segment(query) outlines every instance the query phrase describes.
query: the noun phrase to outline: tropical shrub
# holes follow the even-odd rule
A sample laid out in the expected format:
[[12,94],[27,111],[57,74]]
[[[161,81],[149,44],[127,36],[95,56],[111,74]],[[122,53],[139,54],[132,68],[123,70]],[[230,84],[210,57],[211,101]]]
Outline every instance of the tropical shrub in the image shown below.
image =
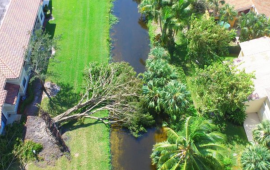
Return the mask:
[[182,131],[178,133],[169,128],[166,128],[167,135],[168,137],[167,141],[155,144],[151,156],[153,164],[157,165],[158,170],[178,169],[187,170],[200,170],[202,169],[217,170],[215,169],[222,170],[223,168],[222,164],[219,159],[221,156],[224,149],[223,143],[225,142],[225,136],[218,132],[216,127],[210,120],[206,120],[201,117],[188,117],[186,120]]
[[186,36],[188,44],[187,47],[187,59],[197,64],[202,67],[205,65],[208,65],[215,61],[220,60],[220,56],[222,56],[228,54],[228,48],[229,44],[236,34],[235,35],[235,30],[229,30],[215,23],[214,19],[213,18],[207,19],[206,17],[202,17],[201,19],[194,18],[191,22],[191,26],[190,30],[187,31]]
[[18,156],[19,160],[24,163],[25,163],[29,161],[34,160],[36,159],[38,154],[43,148],[42,144],[36,143],[30,140],[26,140],[25,142],[19,142],[20,144],[15,147],[15,151]]
[[161,113],[165,113],[171,116],[174,120],[178,120],[181,113],[184,113],[192,106],[190,98],[190,94],[187,89],[186,85],[179,81],[179,75],[174,67],[170,65],[168,61],[169,57],[167,52],[163,48],[159,47],[154,47],[149,54],[149,58],[146,63],[146,68],[147,68],[146,72],[142,75],[144,83],[143,90],[144,102],[146,106],[150,111],[152,110],[156,113],[160,114]]
[[223,22],[228,22],[232,21],[237,17],[238,13],[234,8],[234,7],[228,4],[226,4],[221,8],[220,13],[220,20],[225,21]]
[[215,119],[219,119],[221,120],[226,119],[238,124],[242,124],[246,117],[245,110],[245,106],[244,102],[247,101],[248,96],[253,92],[253,85],[252,78],[254,78],[254,75],[245,73],[245,71],[237,69],[237,66],[232,65],[232,63],[229,62],[225,63],[215,63],[202,69],[197,68],[194,77],[191,81],[193,93],[196,95],[196,101],[201,112],[206,116],[210,116]]
[[242,13],[240,19],[239,17],[238,26],[241,29],[240,38],[241,41],[245,41],[257,38],[264,36],[269,36],[270,34],[270,20],[263,14],[257,14],[254,12],[250,11],[250,12],[246,14]]
[[244,170],[269,170],[270,168],[270,152],[266,147],[259,145],[250,145],[252,146],[248,146],[242,154],[241,158],[241,162],[243,169]]
[[253,130],[253,137],[254,141],[269,148],[270,148],[270,121],[268,120],[266,120],[261,123],[257,125],[256,129]]

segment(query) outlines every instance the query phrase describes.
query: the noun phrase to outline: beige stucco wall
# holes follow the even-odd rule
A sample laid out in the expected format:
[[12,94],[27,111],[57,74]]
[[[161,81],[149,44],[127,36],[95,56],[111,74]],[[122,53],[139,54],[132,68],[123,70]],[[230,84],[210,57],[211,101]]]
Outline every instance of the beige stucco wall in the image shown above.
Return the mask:
[[270,120],[270,108],[269,110],[270,103],[268,97],[263,103],[263,104],[258,112],[258,114],[260,121],[266,120]]
[[266,97],[262,98],[256,100],[252,100],[245,103],[246,107],[246,113],[255,113],[259,112],[259,111],[261,108],[263,104],[266,99]]
[[248,140],[249,141],[253,141],[253,137],[252,132],[260,122],[259,118],[257,113],[248,113],[247,116],[246,120],[244,122],[244,127]]

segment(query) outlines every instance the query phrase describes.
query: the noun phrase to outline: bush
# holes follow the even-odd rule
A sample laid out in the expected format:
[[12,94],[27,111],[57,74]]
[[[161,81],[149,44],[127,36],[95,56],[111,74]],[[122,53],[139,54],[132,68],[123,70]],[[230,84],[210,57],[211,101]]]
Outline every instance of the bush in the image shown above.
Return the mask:
[[23,142],[20,142],[19,146],[18,144],[17,147],[15,149],[18,153],[18,157],[20,161],[25,163],[26,162],[33,160],[35,160],[37,158],[37,154],[43,149],[43,146],[41,144],[37,143],[34,142],[30,140],[26,140],[23,144]]
[[224,166],[224,170],[231,170],[232,168],[233,162],[232,164],[232,159],[228,157],[225,157],[222,162]]

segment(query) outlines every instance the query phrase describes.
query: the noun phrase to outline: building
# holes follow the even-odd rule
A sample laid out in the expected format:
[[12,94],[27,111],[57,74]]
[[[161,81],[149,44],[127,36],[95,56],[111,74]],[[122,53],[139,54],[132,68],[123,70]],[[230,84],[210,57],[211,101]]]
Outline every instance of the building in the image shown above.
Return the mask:
[[17,112],[19,103],[21,96],[24,96],[26,92],[28,82],[30,77],[29,74],[29,70],[24,66],[24,62],[27,57],[26,50],[28,45],[31,38],[32,32],[36,29],[40,28],[43,24],[45,17],[43,11],[43,7],[48,1],[44,2],[40,0],[28,0],[26,4],[20,0],[1,0],[0,3],[0,115],[0,134],[3,134],[5,126],[21,119],[21,115]]
[[270,15],[270,0],[225,0],[226,3],[232,5],[230,6],[234,6],[234,9],[240,13],[248,13],[250,11],[254,11],[258,14],[265,14],[269,19]]
[[256,79],[253,80],[255,88],[254,92],[250,95],[248,103],[246,101],[247,109],[246,107],[247,118],[244,123],[244,127],[249,141],[253,140],[252,134],[252,130],[256,127],[256,125],[260,123],[264,120],[270,120],[270,100],[269,102],[270,94],[270,37],[260,37],[262,38],[255,39],[248,41],[240,43],[241,51],[238,58],[233,61],[237,65],[239,69],[244,69],[248,73],[255,72]]

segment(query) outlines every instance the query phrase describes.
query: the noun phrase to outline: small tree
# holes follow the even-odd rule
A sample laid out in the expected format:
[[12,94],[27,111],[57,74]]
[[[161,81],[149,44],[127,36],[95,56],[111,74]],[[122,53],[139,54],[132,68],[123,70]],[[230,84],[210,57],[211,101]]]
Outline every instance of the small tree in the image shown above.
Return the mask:
[[236,35],[234,30],[228,30],[218,25],[214,22],[213,18],[207,19],[203,16],[202,19],[198,19],[194,18],[191,23],[191,27],[189,31],[187,31],[186,35],[188,44],[187,47],[187,53],[188,51],[187,59],[200,65],[201,66],[208,65],[215,61],[219,60],[220,56],[228,54],[228,47],[230,42],[235,36]]
[[[38,79],[43,87],[43,89],[48,96],[49,97],[50,97],[47,92],[44,86],[44,81],[46,78],[47,69],[49,62],[49,60],[54,58],[53,51],[57,50],[59,49],[58,42],[60,38],[60,36],[58,36],[54,38],[52,38],[49,34],[45,33],[40,29],[41,30],[36,30],[32,36],[31,39],[27,52],[26,60],[26,64],[29,66],[29,70],[32,74],[32,76],[31,81],[35,79]],[[30,55],[30,56],[27,55],[31,54]]]
[[259,145],[251,145],[253,146],[248,146],[242,154],[241,159],[243,170],[269,170],[270,168],[270,152],[266,147]]
[[257,143],[267,147],[270,148],[270,121],[268,120],[266,120],[261,123],[257,125],[256,129],[253,130],[253,137],[255,142],[257,142]]
[[257,38],[264,36],[269,36],[270,34],[270,22],[264,14],[257,14],[254,12],[250,11],[250,12],[246,14],[242,13],[241,17],[239,19],[238,23],[238,27],[241,29],[240,38],[241,41],[245,41]]
[[248,74],[243,70],[238,70],[236,66],[235,66],[230,63],[214,63],[214,64],[204,68],[205,69],[196,69],[195,75],[193,79],[191,80],[192,84],[192,91],[196,94],[197,102],[199,108],[204,114],[211,115],[218,119],[228,119],[236,123],[241,124],[243,123],[246,117],[245,110],[245,106],[244,102],[247,101],[248,96],[253,92],[253,85],[252,78],[255,78],[253,74]]

